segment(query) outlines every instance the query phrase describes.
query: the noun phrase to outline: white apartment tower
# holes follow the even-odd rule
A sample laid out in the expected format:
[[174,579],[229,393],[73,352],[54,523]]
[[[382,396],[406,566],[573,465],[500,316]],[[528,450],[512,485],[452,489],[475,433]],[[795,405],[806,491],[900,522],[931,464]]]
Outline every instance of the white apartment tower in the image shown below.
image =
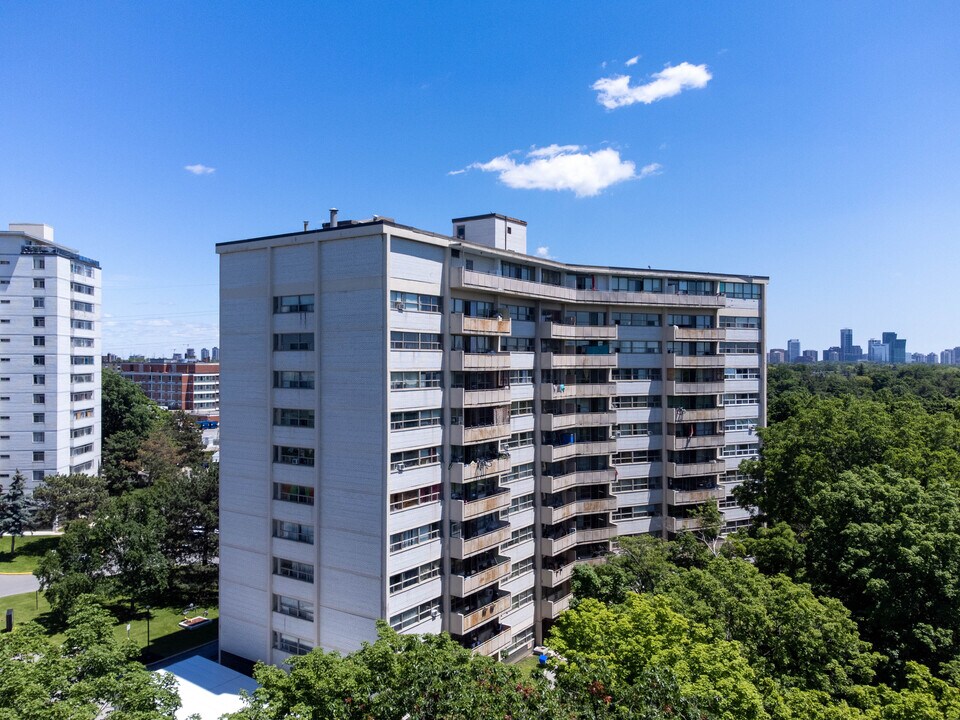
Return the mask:
[[101,357],[101,272],[99,263],[53,241],[53,229],[43,224],[9,224],[9,231],[0,231],[0,485],[6,486],[18,470],[25,476],[31,489],[46,475],[76,473],[97,474],[101,457]]
[[404,632],[446,632],[476,651],[505,658],[530,648],[571,600],[570,577],[577,563],[596,562],[614,549],[617,536],[647,533],[668,537],[696,526],[690,510],[707,501],[718,501],[729,531],[750,521],[731,498],[741,460],[757,454],[755,428],[765,420],[764,277],[570,265],[526,254],[526,222],[494,214],[455,219],[451,237],[404,226],[386,218],[338,223],[334,213],[324,229],[218,244],[221,263],[221,562],[220,647],[225,661],[258,660],[278,664],[315,646],[349,652],[373,637],[378,617]]

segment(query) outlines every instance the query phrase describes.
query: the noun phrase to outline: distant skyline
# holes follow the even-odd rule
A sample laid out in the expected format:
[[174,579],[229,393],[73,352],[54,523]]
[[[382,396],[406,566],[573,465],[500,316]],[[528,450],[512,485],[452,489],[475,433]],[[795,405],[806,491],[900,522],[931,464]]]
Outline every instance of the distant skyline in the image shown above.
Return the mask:
[[349,4],[105,3],[6,3],[1,6],[0,80],[5,106],[0,118],[0,222],[43,222],[55,227],[56,239],[103,264],[104,352],[157,355],[218,344],[217,242],[317,227],[335,205],[344,219],[386,215],[406,224],[449,234],[451,217],[494,211],[528,220],[530,250],[568,262],[769,275],[767,341],[774,348],[797,336],[804,347],[821,350],[839,343],[839,327],[853,327],[858,345],[890,329],[907,338],[910,351],[935,352],[960,342],[955,302],[960,220],[960,44],[960,5],[953,3],[597,3]]

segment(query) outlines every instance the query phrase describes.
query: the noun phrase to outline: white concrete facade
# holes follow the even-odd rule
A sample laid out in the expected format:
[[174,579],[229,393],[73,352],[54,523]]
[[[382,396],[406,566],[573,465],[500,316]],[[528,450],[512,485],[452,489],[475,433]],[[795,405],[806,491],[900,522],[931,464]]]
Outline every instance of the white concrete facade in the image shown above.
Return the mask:
[[374,621],[382,617],[403,632],[447,632],[478,652],[507,656],[531,647],[571,600],[570,574],[577,563],[597,561],[614,549],[617,535],[651,533],[666,537],[695,527],[689,510],[706,501],[718,501],[730,531],[750,520],[730,497],[742,459],[756,455],[755,427],[765,424],[764,303],[766,278],[567,265],[526,255],[526,223],[493,214],[453,220],[453,237],[437,235],[382,219],[218,245],[221,262],[221,650],[230,656],[279,664],[315,646],[349,652],[374,636]]
[[53,229],[45,225],[10,223],[8,231],[0,231],[0,485],[7,485],[17,470],[24,474],[31,491],[44,476],[74,472],[94,474],[99,470],[101,455],[101,325],[101,274],[99,263],[53,242]]

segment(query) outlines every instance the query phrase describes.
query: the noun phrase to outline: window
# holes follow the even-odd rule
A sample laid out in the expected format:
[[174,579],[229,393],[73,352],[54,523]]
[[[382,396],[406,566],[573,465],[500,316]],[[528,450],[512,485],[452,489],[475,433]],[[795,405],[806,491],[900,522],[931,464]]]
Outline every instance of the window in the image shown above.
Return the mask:
[[535,270],[533,267],[505,261],[501,263],[501,276],[522,280],[533,281]]
[[715,293],[713,281],[690,280],[668,279],[668,292],[673,291],[678,294],[687,295],[711,295]]
[[633,506],[621,507],[615,510],[611,518],[613,522],[635,519],[645,518],[657,516],[659,512],[656,505],[642,505],[640,506]]
[[298,580],[305,582],[314,583],[314,566],[310,564],[276,557],[273,557],[273,574]]
[[612,398],[612,407],[615,409],[656,408],[661,407],[662,399],[660,395],[636,395],[634,396],[619,396]]
[[534,588],[530,588],[512,596],[511,601],[511,610],[516,610],[534,602]]
[[33,374],[33,385],[45,385],[45,375],[41,374]]
[[278,426],[299,427],[313,428],[315,425],[315,411],[312,409],[289,409],[275,408],[273,412],[274,416],[274,425]]
[[733,419],[726,419],[724,423],[724,428],[725,432],[747,431],[751,432],[755,430],[758,424],[758,418],[737,418]]
[[313,389],[315,385],[315,373],[312,371],[274,371],[273,375],[275,388],[299,389]]
[[393,493],[390,496],[390,512],[399,511],[439,501],[441,485],[437,484],[427,486],[403,492]]
[[285,313],[299,313],[314,312],[314,294],[306,294],[302,295],[274,296],[274,313],[284,314]]
[[73,415],[74,419],[81,419],[90,418],[94,416],[94,409],[83,409],[81,410],[74,411]]
[[33,327],[45,327],[45,317],[33,317]]
[[34,289],[45,289],[45,279],[41,278],[34,278],[33,285]]
[[519,480],[533,478],[535,473],[533,462],[520,465],[513,466],[509,472],[501,476],[501,484],[514,482]]
[[71,456],[74,457],[88,453],[93,451],[93,445],[94,444],[91,443],[71,448]]
[[391,331],[390,349],[409,350],[441,350],[440,334],[409,332]]
[[661,341],[643,341],[635,340],[633,341],[621,341],[612,343],[614,350],[621,353],[632,354],[661,354]]
[[33,443],[41,443],[45,442],[45,432],[33,432]]
[[[456,238],[461,240],[465,240],[465,225],[456,225]],[[453,252],[458,252],[457,250]]]
[[759,344],[747,342],[719,342],[719,354],[759,354]]
[[413,586],[427,581],[440,576],[440,560],[435,560],[420,566],[390,576],[389,587],[389,593],[394,594]]
[[751,329],[759,329],[760,325],[760,321],[759,317],[722,316],[722,314],[719,318],[719,328],[726,328]]
[[273,631],[273,648],[277,650],[299,656],[308,654],[313,648],[311,644],[304,640],[275,631]]
[[651,327],[659,327],[661,324],[661,315],[654,313],[641,313],[611,312],[611,322],[615,325]]
[[274,483],[274,499],[282,501],[308,505],[314,505],[314,487],[285,483]]
[[33,257],[33,269],[45,269],[45,258],[39,257]]
[[33,394],[33,404],[45,404],[45,394]]
[[667,325],[682,328],[706,329],[714,327],[714,318],[710,315],[667,314]]
[[723,393],[722,405],[727,406],[758,404],[758,393]]
[[33,413],[33,423],[45,423],[45,413]]
[[71,272],[74,274],[83,275],[87,277],[93,277],[93,268],[87,266],[80,263],[75,262],[71,262]]
[[757,284],[747,283],[720,282],[718,291],[730,298],[758,300],[761,296],[761,286]]
[[509,581],[522,575],[533,571],[534,567],[534,557],[529,557],[513,563],[511,567],[511,571],[508,577]]
[[526,401],[520,401],[512,402],[510,406],[510,416],[515,417],[531,415],[533,414],[533,401],[528,400]]
[[45,455],[44,451],[33,451],[32,456],[34,462],[43,462],[45,459]]
[[554,286],[562,286],[562,276],[561,272],[542,268],[541,271],[541,283]]
[[77,438],[89,435],[91,435],[93,431],[93,426],[85,426],[87,427],[75,428],[71,430],[71,438]]
[[71,393],[71,402],[77,402],[84,401],[93,399],[93,390],[87,391],[77,392]]
[[390,377],[390,388],[395,390],[412,389],[435,388],[441,387],[441,373],[437,371],[409,371],[405,372],[391,372]]
[[87,338],[71,337],[71,347],[94,347],[94,340],[91,338]]
[[88,285],[76,282],[71,282],[71,291],[93,296],[94,292],[94,288]]
[[756,455],[759,451],[759,447],[758,443],[745,443],[739,444],[728,445],[723,448],[722,457],[743,457]]
[[71,301],[71,307],[73,310],[85,312],[93,312],[93,304],[85,302],[79,301]]
[[308,351],[314,349],[314,333],[276,333],[274,337],[273,349],[276,351]]
[[529,494],[513,498],[512,498],[510,506],[507,511],[507,515],[512,515],[523,511],[532,508],[534,503],[534,498],[533,494]]
[[532,321],[534,318],[534,308],[529,306],[507,305],[506,306],[509,316],[512,320],[521,321]]
[[390,291],[390,298],[391,307],[401,311],[440,312],[441,307],[440,298],[437,296],[407,292],[395,291]]
[[508,440],[503,442],[503,448],[509,450],[531,446],[534,444],[534,433],[530,431],[525,432],[513,433]]
[[649,476],[651,477],[627,478],[618,478],[613,485],[613,492],[631,492],[656,489],[660,488],[662,484],[662,476]]
[[42,482],[45,477],[45,470],[34,470],[32,474],[34,482]]
[[273,446],[273,462],[283,464],[313,466],[315,457],[315,450],[311,448],[307,448],[284,446]]
[[299,523],[273,519],[273,536],[276,538],[284,539],[307,544],[314,544],[314,530],[313,526]]
[[391,453],[390,462],[390,467],[391,471],[401,472],[405,469],[438,463],[440,462],[439,447],[429,447],[415,450],[404,451]]
[[36,309],[40,309],[45,307],[45,297],[33,297],[33,307]]
[[644,380],[657,381],[661,380],[662,376],[661,368],[615,368],[612,372],[612,379],[615,381],[640,381]]
[[34,355],[33,358],[33,366],[45,366],[45,356],[41,355]]
[[71,383],[77,384],[82,383],[89,382],[93,382],[93,374],[71,374]]
[[661,423],[624,423],[616,426],[616,431],[620,437],[631,437],[661,435]]
[[400,412],[395,412],[391,414],[391,430],[399,430],[432,426],[439,426],[441,423],[441,409],[434,409]]
[[611,279],[611,290],[622,292],[651,292],[658,293],[663,292],[662,279],[658,278],[649,278],[631,277],[613,276]]
[[72,319],[71,322],[71,328],[73,329],[94,330],[93,321]]
[[390,617],[389,623],[394,630],[401,631],[433,617],[439,617],[440,609],[440,599],[438,598],[397,614]]
[[658,462],[661,460],[661,449],[648,449],[646,450],[639,450],[618,452],[613,454],[612,459],[612,464],[617,465]]
[[759,368],[724,368],[724,380],[732,381],[739,380],[752,380],[759,379]]
[[534,352],[534,338],[512,337],[503,337],[501,340],[501,351],[526,352]]
[[533,370],[511,370],[509,374],[509,381],[510,385],[528,384],[532,384],[533,380]]
[[440,536],[440,522],[435,522],[430,524],[396,533],[390,534],[390,543],[389,548],[390,552],[396,552],[428,542],[438,539]]
[[504,652],[509,655],[524,647],[532,646],[534,639],[534,630],[532,627],[519,632],[513,636],[509,644],[504,648]]
[[273,596],[273,610],[279,613],[311,622],[314,622],[314,604],[310,602],[275,594]]
[[94,356],[71,356],[71,365],[93,365],[95,361]]
[[504,551],[510,548],[533,539],[534,537],[534,529],[532,525],[516,530],[512,531],[510,539],[501,544],[500,549]]

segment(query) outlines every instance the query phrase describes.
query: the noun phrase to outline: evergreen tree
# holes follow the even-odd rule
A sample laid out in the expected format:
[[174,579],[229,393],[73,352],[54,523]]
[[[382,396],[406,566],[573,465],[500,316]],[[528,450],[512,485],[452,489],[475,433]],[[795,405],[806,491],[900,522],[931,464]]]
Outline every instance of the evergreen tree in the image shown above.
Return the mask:
[[22,537],[25,531],[31,526],[34,514],[34,503],[32,499],[26,492],[26,479],[18,469],[11,481],[10,485],[5,493],[0,494],[0,537],[6,534],[10,536],[11,541],[10,554],[14,554],[16,537]]

